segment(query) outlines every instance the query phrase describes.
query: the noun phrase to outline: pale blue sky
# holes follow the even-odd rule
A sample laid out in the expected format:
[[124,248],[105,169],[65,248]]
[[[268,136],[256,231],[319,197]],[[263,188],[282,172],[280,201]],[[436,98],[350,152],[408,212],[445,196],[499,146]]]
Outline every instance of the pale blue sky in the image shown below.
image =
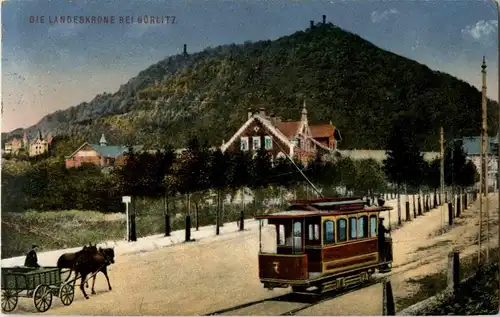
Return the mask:
[[[488,63],[488,96],[497,100],[497,53],[496,49],[497,25],[495,7],[491,0],[447,1],[416,1],[401,0],[397,1],[339,0],[287,1],[283,0],[265,1],[238,0],[232,1],[190,1],[162,0],[152,1],[102,0],[96,1],[70,0],[7,0],[2,3],[2,89],[4,111],[3,115],[2,132],[35,124],[45,115],[55,110],[67,108],[92,99],[98,93],[115,91],[140,71],[169,55],[178,54],[185,42],[189,52],[199,51],[209,46],[277,38],[308,27],[310,20],[320,21],[322,13],[327,15],[327,20],[368,40],[380,47],[456,76],[480,87],[480,67],[482,56],[486,55]],[[173,25],[124,25],[48,24],[48,18],[56,15],[112,15],[116,17],[127,15],[175,15],[178,23]],[[45,24],[30,24],[28,19],[32,16],[45,16]]]

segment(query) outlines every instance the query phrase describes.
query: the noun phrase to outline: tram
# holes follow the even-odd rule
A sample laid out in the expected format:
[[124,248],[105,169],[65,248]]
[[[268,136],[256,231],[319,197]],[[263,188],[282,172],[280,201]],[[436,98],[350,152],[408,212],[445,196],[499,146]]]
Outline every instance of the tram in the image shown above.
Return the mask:
[[295,201],[284,211],[256,216],[260,220],[259,233],[259,279],[267,289],[292,287],[293,292],[320,293],[368,281],[375,272],[390,272],[392,265],[392,241],[390,237],[378,236],[379,221],[383,220],[379,212],[392,210],[392,207],[384,207],[383,202],[374,207],[359,197],[341,198],[337,197]]

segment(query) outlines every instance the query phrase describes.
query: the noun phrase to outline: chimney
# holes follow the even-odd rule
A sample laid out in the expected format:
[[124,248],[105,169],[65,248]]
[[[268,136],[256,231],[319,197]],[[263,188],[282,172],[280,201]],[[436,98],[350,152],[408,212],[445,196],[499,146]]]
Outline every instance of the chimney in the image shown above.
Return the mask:
[[322,15],[323,23],[324,24],[326,24],[326,15]]
[[184,46],[183,53],[185,57],[187,54],[187,46],[185,43]]
[[265,118],[265,109],[266,108],[262,107],[260,108],[259,109],[259,113],[260,117]]
[[312,19],[310,22],[310,27],[311,29],[314,28],[314,22]]
[[253,118],[252,117],[253,115],[252,108],[248,108],[248,110],[247,119]]

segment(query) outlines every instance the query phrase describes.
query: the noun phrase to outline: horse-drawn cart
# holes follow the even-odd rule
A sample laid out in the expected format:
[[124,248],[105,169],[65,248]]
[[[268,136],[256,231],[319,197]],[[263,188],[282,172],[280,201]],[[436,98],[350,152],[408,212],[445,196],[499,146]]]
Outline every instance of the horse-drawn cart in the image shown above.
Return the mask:
[[16,267],[12,268],[1,268],[2,280],[1,284],[2,292],[2,312],[11,312],[16,308],[19,297],[33,298],[34,305],[39,312],[45,312],[51,307],[53,296],[59,297],[61,301],[64,305],[70,305],[74,299],[74,295],[75,279],[68,281],[62,279],[61,275],[68,272],[70,270],[61,271],[56,267],[26,268],[27,267]]

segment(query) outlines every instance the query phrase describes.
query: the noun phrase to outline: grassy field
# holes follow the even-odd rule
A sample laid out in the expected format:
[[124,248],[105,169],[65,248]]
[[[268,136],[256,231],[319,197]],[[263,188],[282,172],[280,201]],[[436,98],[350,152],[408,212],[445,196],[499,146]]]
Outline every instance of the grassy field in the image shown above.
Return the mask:
[[[6,258],[24,255],[28,252],[32,244],[37,244],[39,252],[43,251],[75,247],[90,243],[98,243],[113,240],[124,240],[126,236],[126,218],[124,213],[103,213],[92,211],[70,210],[68,211],[55,211],[45,212],[29,211],[22,213],[2,213],[1,248],[1,257]],[[151,201],[137,200],[137,208],[136,227],[138,238],[164,232],[164,200]],[[171,204],[170,209],[172,230],[184,229],[187,208],[180,204]],[[215,206],[208,206],[198,207],[199,226],[215,225]],[[240,215],[241,206],[225,205],[223,216],[223,222],[229,222],[236,221]],[[196,226],[196,203],[191,203],[191,222],[193,230]],[[246,205],[245,218],[252,218],[256,212]]]

